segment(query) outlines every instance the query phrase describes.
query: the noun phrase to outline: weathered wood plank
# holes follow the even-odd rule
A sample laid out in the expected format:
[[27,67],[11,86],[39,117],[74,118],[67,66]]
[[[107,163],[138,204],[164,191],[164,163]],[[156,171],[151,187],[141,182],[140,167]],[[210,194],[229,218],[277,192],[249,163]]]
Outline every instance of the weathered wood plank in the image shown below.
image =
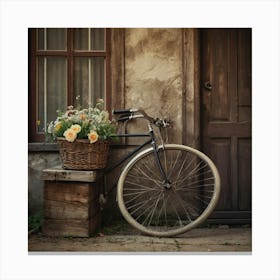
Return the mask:
[[45,200],[44,205],[44,215],[46,218],[61,219],[88,219],[89,213],[87,204],[85,204],[77,202],[73,202],[69,203],[70,202],[55,201],[49,200]]
[[54,236],[67,236],[84,237],[88,237],[95,233],[99,228],[100,226],[101,217],[100,212],[96,216],[89,220],[87,219],[45,219],[43,225],[43,232],[45,235]]
[[210,124],[208,124],[207,131],[208,135],[210,135],[216,137],[230,137],[238,135],[240,137],[250,137],[251,133],[251,123],[247,122],[239,123],[219,122],[215,123],[213,122]]
[[124,108],[125,104],[125,95],[124,97],[125,91],[125,63],[124,65],[125,57],[125,29],[121,28],[112,28],[111,33],[111,51],[112,49],[111,56],[111,89],[112,93],[117,93],[112,95],[111,100],[111,108]]
[[249,138],[243,138],[239,139],[238,140],[238,175],[239,173],[238,182],[238,195],[239,209],[242,210],[250,210],[252,206],[252,192],[251,188],[252,182],[252,164],[251,160],[252,156],[252,150],[251,139]]
[[199,29],[185,28],[182,35],[183,37],[182,43],[183,67],[182,87],[183,91],[183,107],[182,120],[183,124],[182,137],[182,143],[192,147],[199,148],[200,143],[198,142],[200,131],[200,111],[200,95],[196,93],[200,91],[200,77],[199,73],[200,69],[199,52]]
[[249,29],[244,29],[238,30],[238,68],[239,66],[238,73],[238,102],[239,106],[251,106],[252,98],[252,85],[251,81],[252,63],[251,59],[252,55],[251,45],[252,43],[252,30],[248,28]]
[[96,181],[97,175],[97,171],[92,171],[72,170],[67,170],[60,167],[53,167],[55,168],[44,169],[42,173],[42,179],[44,180],[48,180],[69,181],[88,182],[92,182]]
[[45,181],[44,194],[44,198],[48,200],[75,202],[88,203],[98,197],[99,191],[98,185],[91,183],[72,182],[54,181]]
[[72,203],[59,201],[45,200],[44,205],[44,215],[46,218],[55,219],[88,219],[96,215],[100,210],[100,208],[98,200],[93,201],[89,204],[85,204],[77,202],[70,202]]

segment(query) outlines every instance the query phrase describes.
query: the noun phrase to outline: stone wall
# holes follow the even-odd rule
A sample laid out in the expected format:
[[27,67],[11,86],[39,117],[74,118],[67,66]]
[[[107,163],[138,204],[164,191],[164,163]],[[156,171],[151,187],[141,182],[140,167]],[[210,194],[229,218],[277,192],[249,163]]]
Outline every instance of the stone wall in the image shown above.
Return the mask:
[[29,152],[28,159],[28,195],[29,215],[33,215],[42,210],[43,204],[43,190],[42,171],[43,169],[55,166],[60,165],[59,153],[53,152]]

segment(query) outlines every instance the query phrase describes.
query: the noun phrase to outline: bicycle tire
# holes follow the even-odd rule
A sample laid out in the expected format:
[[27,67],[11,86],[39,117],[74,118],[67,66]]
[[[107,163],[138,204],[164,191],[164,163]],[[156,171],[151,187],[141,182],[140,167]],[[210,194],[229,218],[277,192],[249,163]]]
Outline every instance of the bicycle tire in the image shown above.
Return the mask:
[[187,146],[175,144],[167,144],[158,148],[158,152],[164,169],[170,182],[170,188],[164,187],[159,170],[156,164],[153,148],[146,149],[138,154],[127,164],[122,172],[118,181],[117,194],[118,205],[121,212],[126,221],[132,226],[147,235],[162,237],[168,237],[178,235],[186,232],[203,223],[212,212],[216,206],[220,195],[220,177],[217,168],[210,158],[201,152],[193,148]]

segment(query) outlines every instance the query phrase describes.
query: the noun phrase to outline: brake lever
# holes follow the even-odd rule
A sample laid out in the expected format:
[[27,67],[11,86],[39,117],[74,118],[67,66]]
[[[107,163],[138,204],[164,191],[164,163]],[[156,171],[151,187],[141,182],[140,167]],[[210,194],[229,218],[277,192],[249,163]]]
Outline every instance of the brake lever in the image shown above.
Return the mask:
[[154,122],[155,125],[159,127],[167,128],[171,126],[171,121],[165,118],[162,119],[156,118]]

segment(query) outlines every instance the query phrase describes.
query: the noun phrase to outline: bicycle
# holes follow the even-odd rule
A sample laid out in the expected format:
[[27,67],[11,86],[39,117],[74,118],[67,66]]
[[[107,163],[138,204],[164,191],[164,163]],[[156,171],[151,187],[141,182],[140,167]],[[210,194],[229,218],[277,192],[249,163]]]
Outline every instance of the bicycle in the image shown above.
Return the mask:
[[[148,139],[138,146],[115,164],[105,169],[104,174],[107,174],[129,159],[130,160],[123,169],[118,180],[117,187],[117,200],[120,211],[124,218],[129,224],[143,233],[154,236],[163,237],[168,237],[178,235],[186,232],[190,230],[204,222],[214,209],[218,201],[220,192],[220,179],[218,171],[216,167],[209,157],[197,150],[187,146],[176,144],[165,144],[163,141],[159,146],[155,137],[154,127],[167,128],[170,123],[164,119],[155,119],[146,114],[144,110],[136,109],[124,109],[120,110],[113,110],[113,114],[120,115],[117,121],[126,123],[131,120],[138,119],[143,119],[147,121],[148,133],[130,134],[117,134],[113,137],[147,137]],[[103,187],[103,198],[103,200],[106,193]],[[142,149],[150,144],[152,146],[148,148]]]

